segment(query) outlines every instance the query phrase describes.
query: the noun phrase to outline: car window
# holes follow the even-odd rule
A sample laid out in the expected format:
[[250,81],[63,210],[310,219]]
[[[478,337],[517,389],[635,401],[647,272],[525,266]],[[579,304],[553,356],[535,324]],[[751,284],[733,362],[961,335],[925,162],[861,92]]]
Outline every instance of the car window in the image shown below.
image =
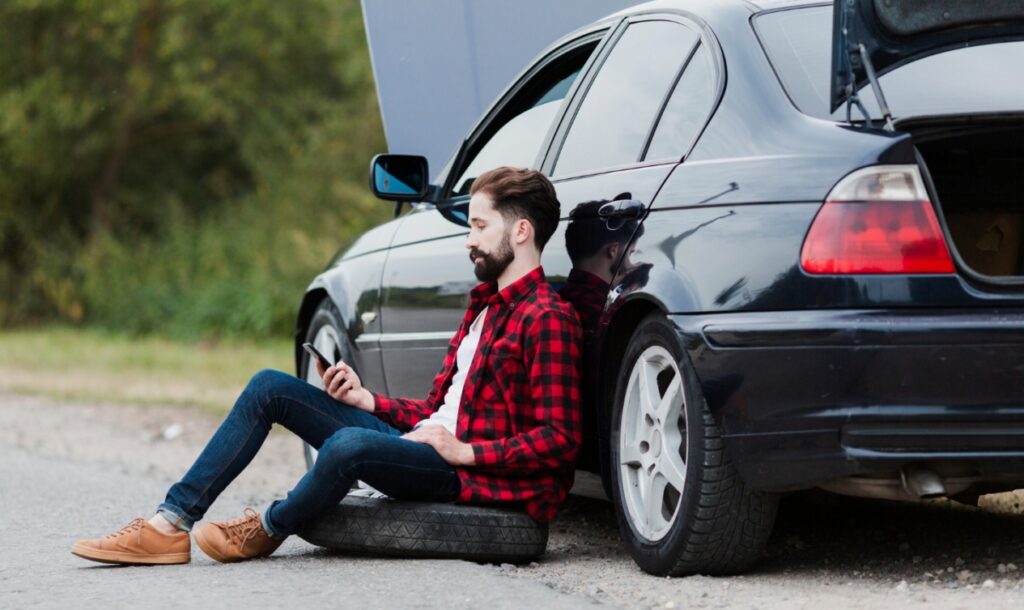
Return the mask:
[[691,29],[676,22],[662,21],[648,21],[631,24],[615,45],[590,87],[573,121],[561,150],[553,174],[557,176],[576,174],[583,171],[625,164],[638,161],[655,117],[681,66],[698,40],[698,35]]
[[706,47],[701,45],[697,49],[675,87],[658,122],[644,158],[651,160],[674,158],[679,158],[687,152],[700,131],[715,101],[717,91],[716,87],[714,67],[711,56]]
[[453,196],[468,194],[473,181],[480,173],[499,166],[533,167],[545,138],[566,96],[596,44],[592,43],[569,53],[567,57],[554,62],[524,86],[518,96],[507,105],[507,109],[489,128],[491,135],[482,146],[477,145],[475,155],[453,184]]

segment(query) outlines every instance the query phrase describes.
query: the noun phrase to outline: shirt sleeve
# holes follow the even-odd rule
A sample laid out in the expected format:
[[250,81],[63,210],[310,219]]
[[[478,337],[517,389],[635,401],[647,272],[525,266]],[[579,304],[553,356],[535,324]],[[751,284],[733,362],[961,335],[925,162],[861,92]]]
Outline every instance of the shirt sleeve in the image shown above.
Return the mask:
[[390,397],[370,391],[375,401],[373,415],[403,431],[411,429],[418,422],[429,417],[433,412],[430,406],[429,399],[419,399]]
[[529,383],[529,395],[522,398],[533,404],[535,427],[504,439],[471,443],[476,461],[474,467],[507,472],[535,470],[539,468],[556,470],[568,468],[574,464],[582,440],[580,405],[581,330],[577,318],[571,310],[549,310],[540,315],[526,336],[524,343],[524,357]]

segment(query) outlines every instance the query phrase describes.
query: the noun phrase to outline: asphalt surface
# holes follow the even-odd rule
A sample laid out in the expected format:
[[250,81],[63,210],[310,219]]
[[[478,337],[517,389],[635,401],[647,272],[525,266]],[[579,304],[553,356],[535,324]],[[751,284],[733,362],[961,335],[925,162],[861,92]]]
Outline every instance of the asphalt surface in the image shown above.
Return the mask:
[[[291,607],[304,605],[371,608],[574,608],[578,607],[795,609],[848,608],[939,609],[1024,608],[1024,492],[984,497],[981,509],[945,502],[901,504],[839,498],[825,494],[794,496],[783,501],[773,534],[761,561],[747,574],[729,577],[656,578],[640,572],[619,540],[613,508],[608,502],[571,497],[552,527],[547,552],[537,562],[522,566],[357,557],[328,553],[293,537],[270,559],[227,565],[216,564],[194,546],[190,565],[161,567],[107,567],[72,556],[68,551],[75,539],[100,536],[118,529],[137,516],[150,515],[170,484],[186,470],[220,421],[190,408],[83,403],[0,392],[0,539],[7,543],[0,559],[0,609],[35,607]],[[253,463],[211,508],[209,519],[236,518],[246,505],[259,509],[287,492],[304,471],[299,441],[288,432],[273,432]]]
[[[32,443],[32,434],[18,434],[12,428],[25,420],[12,414],[9,396],[0,396],[0,422],[6,433],[0,437],[0,536],[6,550],[0,556],[0,608],[128,608],[253,608],[278,607],[405,608],[593,608],[593,600],[553,589],[538,582],[507,577],[497,567],[459,561],[390,560],[349,557],[320,550],[293,537],[272,558],[236,564],[219,564],[208,558],[193,544],[192,563],[180,566],[124,567],[91,563],[68,553],[77,538],[97,537],[119,528],[138,515],[151,513],[150,505],[161,500],[171,478],[148,465],[147,454],[121,462],[83,458],[75,445],[103,444],[103,439],[90,438],[91,426],[83,426],[84,436],[70,438],[70,445]],[[215,504],[216,519],[238,516],[246,505],[255,504],[249,484],[235,492],[230,489]],[[37,420],[42,425],[52,424],[45,415]],[[268,502],[274,495],[268,491],[262,499]],[[141,444],[149,436],[136,435]],[[156,453],[164,445],[153,444]]]

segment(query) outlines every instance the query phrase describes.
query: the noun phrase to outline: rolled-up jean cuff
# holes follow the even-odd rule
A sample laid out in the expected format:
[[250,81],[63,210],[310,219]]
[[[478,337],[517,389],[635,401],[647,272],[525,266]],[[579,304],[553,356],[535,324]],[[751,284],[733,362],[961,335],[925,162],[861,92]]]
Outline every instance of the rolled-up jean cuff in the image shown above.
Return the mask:
[[271,523],[270,516],[270,512],[273,507],[274,503],[270,504],[266,510],[260,514],[261,525],[266,533],[274,537],[281,538],[282,536],[276,532]]
[[157,510],[157,514],[163,517],[174,526],[184,531],[190,532],[194,523],[189,518],[182,514],[183,511],[172,505],[164,503],[160,505]]

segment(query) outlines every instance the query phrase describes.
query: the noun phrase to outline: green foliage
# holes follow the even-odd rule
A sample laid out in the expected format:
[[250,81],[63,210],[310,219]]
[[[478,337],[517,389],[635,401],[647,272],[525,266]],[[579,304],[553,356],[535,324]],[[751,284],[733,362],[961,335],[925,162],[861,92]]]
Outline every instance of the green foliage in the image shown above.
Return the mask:
[[289,331],[302,289],[338,247],[356,233],[387,217],[388,207],[372,199],[364,185],[368,157],[384,148],[358,0],[7,0],[0,5],[0,324],[59,319],[137,331],[155,331],[186,335],[233,334],[281,335]]

